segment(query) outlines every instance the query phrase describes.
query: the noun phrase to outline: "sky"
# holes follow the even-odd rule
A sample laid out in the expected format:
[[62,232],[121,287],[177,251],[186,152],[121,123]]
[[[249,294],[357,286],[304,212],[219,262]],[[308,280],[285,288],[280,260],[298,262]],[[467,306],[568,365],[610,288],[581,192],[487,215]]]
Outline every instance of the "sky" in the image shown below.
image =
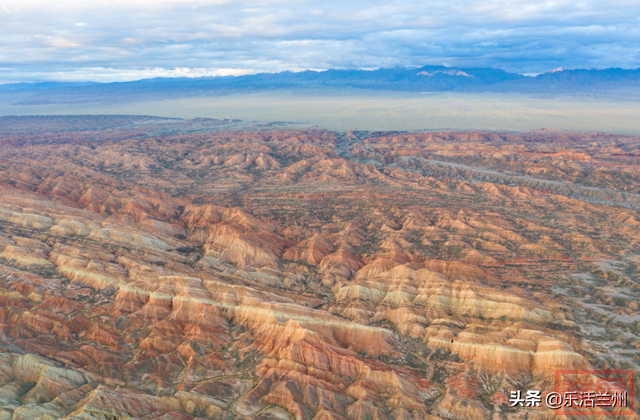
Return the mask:
[[249,74],[267,72],[356,68],[371,69],[383,67],[437,65],[460,67],[491,67],[524,74],[538,74],[558,67],[573,68],[640,68],[640,0],[575,0],[541,1],[519,0],[399,0],[395,1],[357,0],[294,1],[288,0],[237,1],[217,0],[68,0],[55,2],[38,0],[3,0],[0,4],[0,83],[27,81],[126,81],[154,77],[190,77]]

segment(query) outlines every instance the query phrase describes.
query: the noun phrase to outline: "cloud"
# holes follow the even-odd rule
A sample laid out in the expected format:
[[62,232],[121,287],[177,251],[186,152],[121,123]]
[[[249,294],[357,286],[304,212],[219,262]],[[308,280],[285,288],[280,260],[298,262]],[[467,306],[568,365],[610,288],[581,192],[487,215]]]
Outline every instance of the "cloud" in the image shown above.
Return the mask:
[[[205,77],[228,76],[238,76],[257,73],[255,71],[243,69],[223,68],[181,68],[167,69],[163,68],[145,69],[134,69],[128,70],[120,68],[109,68],[95,67],[85,68],[79,67],[77,68],[54,71],[49,70],[41,71],[35,69],[30,72],[30,76],[35,80],[48,80],[65,82],[82,81],[110,82],[119,81],[127,81],[161,77],[167,77],[171,78],[180,77]],[[16,82],[18,80],[5,76],[12,74],[10,69],[4,68],[0,68],[0,84]]]
[[158,75],[205,75],[253,73],[263,71],[339,68],[368,68],[438,64],[466,67],[489,66],[522,73],[537,73],[561,66],[571,68],[640,67],[640,1],[622,0],[604,3],[594,0],[575,1],[487,0],[383,1],[376,0],[324,1],[263,0],[259,1],[204,0],[111,0],[48,2],[37,0],[5,0],[0,8],[0,80],[101,80],[106,81],[131,80]]

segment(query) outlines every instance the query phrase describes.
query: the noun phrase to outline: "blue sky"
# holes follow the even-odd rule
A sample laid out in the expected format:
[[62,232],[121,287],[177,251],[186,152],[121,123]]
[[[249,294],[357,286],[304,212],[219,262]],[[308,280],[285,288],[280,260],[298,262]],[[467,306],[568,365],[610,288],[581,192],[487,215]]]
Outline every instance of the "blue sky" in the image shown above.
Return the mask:
[[78,81],[121,81],[162,76],[191,76],[234,75],[291,70],[341,68],[416,67],[431,64],[465,67],[492,67],[520,73],[538,73],[562,66],[568,68],[640,67],[640,0],[584,1],[471,0],[399,1],[353,0],[298,1],[282,0],[242,1],[212,0],[104,0],[55,2],[36,0],[3,0],[0,5],[0,82],[51,80]]

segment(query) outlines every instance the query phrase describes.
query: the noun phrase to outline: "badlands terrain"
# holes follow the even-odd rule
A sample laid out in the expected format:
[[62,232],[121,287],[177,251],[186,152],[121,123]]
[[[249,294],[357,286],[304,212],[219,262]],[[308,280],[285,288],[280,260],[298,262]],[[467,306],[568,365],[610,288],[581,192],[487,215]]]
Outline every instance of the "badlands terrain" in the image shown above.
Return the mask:
[[204,119],[186,120],[120,116],[77,117],[0,117],[0,420],[53,419],[384,419],[558,419],[557,413],[545,407],[510,407],[509,394],[515,390],[553,391],[556,369],[640,369],[640,137],[610,134],[548,131],[513,132],[336,132]]

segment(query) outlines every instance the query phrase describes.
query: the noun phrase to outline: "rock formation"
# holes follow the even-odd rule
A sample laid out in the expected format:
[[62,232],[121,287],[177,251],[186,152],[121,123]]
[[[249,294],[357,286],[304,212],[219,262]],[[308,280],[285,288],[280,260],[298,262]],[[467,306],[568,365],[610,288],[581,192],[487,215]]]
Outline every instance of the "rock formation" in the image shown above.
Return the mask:
[[556,369],[639,369],[640,365],[640,221],[640,138],[561,132],[495,133],[351,133],[346,136],[318,130],[187,131],[194,120],[176,129],[172,121],[148,131],[133,125],[83,141],[82,131],[22,132],[0,140],[0,419],[202,419],[249,418],[272,419],[416,419],[557,418],[547,407],[512,409],[506,396],[513,389],[551,391]]

